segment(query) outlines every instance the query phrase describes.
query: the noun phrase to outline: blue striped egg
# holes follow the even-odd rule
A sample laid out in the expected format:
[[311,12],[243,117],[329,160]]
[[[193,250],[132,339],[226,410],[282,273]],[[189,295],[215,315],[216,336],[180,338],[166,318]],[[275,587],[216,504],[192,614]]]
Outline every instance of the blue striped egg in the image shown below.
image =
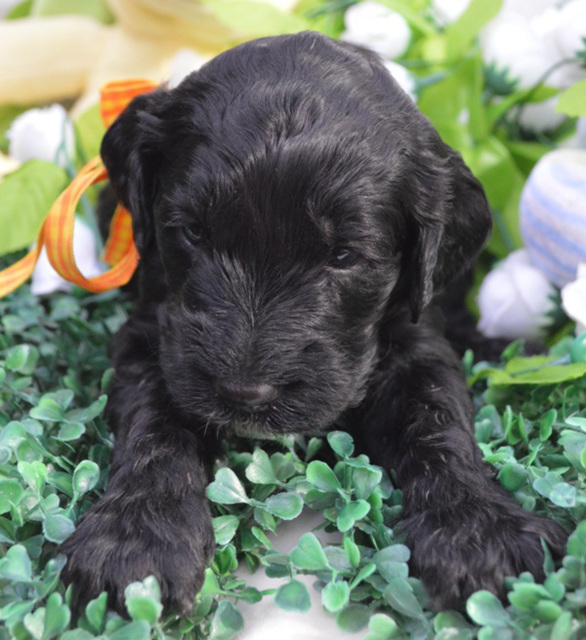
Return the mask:
[[531,173],[521,195],[520,212],[520,221],[523,240],[532,261],[559,288],[576,279],[578,265],[586,262],[586,150],[578,149],[561,149],[547,154],[540,160]]

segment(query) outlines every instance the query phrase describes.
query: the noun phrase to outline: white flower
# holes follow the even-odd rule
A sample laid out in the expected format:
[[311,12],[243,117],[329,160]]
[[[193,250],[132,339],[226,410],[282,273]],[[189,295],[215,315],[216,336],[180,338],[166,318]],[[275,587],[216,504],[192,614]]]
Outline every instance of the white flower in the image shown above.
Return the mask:
[[[73,251],[77,267],[85,277],[92,277],[100,274],[102,270],[98,259],[94,234],[85,223],[76,216],[74,224]],[[68,291],[72,290],[72,284],[61,277],[53,268],[48,259],[45,248],[43,247],[32,275],[31,290],[34,295],[43,295],[58,291]]]
[[9,155],[20,162],[24,162],[31,159],[38,159],[55,163],[65,168],[67,158],[73,156],[74,139],[73,126],[64,108],[56,103],[49,107],[31,109],[23,113],[14,120],[10,129],[6,134],[9,140]]
[[555,29],[552,34],[555,39],[554,44],[558,48],[560,59],[570,58],[575,56],[578,51],[584,50],[585,46],[583,39],[586,37],[586,0],[575,0],[564,5],[558,10],[559,16]]
[[367,47],[379,54],[384,59],[394,59],[404,54],[409,45],[411,37],[411,31],[407,22],[401,15],[374,1],[369,0],[350,6],[347,11],[344,18],[346,30],[342,35],[341,39],[351,43]]
[[[510,78],[518,80],[518,88],[531,88],[543,79],[544,74],[558,63],[575,57],[578,51],[584,48],[583,38],[586,37],[586,0],[574,0],[561,7],[556,4],[528,16],[515,9],[514,2],[512,8],[506,8],[482,31],[481,42],[485,61],[501,69],[509,69]],[[563,64],[549,74],[545,80],[547,86],[563,89],[586,77],[584,69],[577,61],[572,64]]]
[[411,73],[409,73],[405,67],[392,61],[385,61],[384,65],[399,85],[412,100],[416,102],[416,95],[415,91],[416,85],[415,80]]
[[504,0],[500,14],[509,13],[515,13],[527,19],[530,19],[539,15],[549,8],[557,6],[561,0]]
[[566,118],[565,114],[554,111],[558,100],[557,96],[541,102],[523,104],[519,116],[519,122],[523,128],[529,131],[538,132],[551,131],[560,125]]
[[477,328],[486,336],[513,339],[522,338],[537,339],[542,336],[549,321],[547,314],[556,307],[553,300],[556,290],[544,274],[531,263],[527,251],[522,249],[512,253],[487,275],[481,286],[478,297],[478,303],[481,317]]
[[470,4],[470,0],[432,0],[432,8],[436,17],[438,24],[442,26],[445,26],[457,20],[464,12]]
[[[532,6],[519,0],[510,0],[497,17],[481,33],[481,44],[485,62],[501,70],[507,70],[510,81],[516,81],[518,89],[528,89],[543,82],[548,86],[564,90],[585,77],[586,72],[578,61],[561,63],[575,57],[578,51],[584,48],[582,38],[586,37],[586,0],[575,0],[562,6],[546,0]],[[518,119],[524,128],[537,132],[554,129],[562,123],[566,116],[555,111],[556,97],[542,102],[523,105]]]
[[586,331],[586,263],[578,265],[577,280],[564,286],[561,291],[562,306],[567,315],[576,322],[576,336]]
[[559,57],[555,51],[548,47],[538,32],[532,27],[532,23],[525,18],[515,13],[503,13],[488,25],[481,34],[481,44],[485,63],[494,65],[498,69],[509,69],[509,79],[517,81],[519,89],[530,88],[540,81],[544,72],[558,61]]
[[170,61],[168,73],[168,82],[170,87],[175,87],[180,84],[183,79],[192,72],[197,70],[206,62],[206,58],[189,48],[181,48]]

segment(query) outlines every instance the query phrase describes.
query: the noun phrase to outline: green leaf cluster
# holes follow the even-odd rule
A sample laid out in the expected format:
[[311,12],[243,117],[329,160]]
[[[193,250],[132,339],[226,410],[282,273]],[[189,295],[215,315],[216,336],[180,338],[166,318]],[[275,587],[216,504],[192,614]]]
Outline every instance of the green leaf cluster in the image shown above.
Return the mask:
[[[583,601],[586,577],[584,545],[586,512],[586,376],[509,383],[476,374],[488,366],[466,359],[477,409],[475,433],[486,460],[497,468],[500,482],[525,508],[557,519],[573,534],[563,564],[557,568],[548,560],[546,584],[537,586],[529,575],[508,579],[509,603],[496,605],[490,595],[475,594],[467,607],[472,623],[454,612],[434,614],[420,581],[409,573],[409,552],[399,536],[402,495],[387,472],[356,451],[351,435],[336,430],[323,437],[281,437],[269,441],[230,439],[208,490],[218,550],[192,614],[180,620],[161,611],[158,584],[151,578],[127,589],[128,620],[108,611],[104,594],[90,604],[80,619],[72,623],[68,593],[58,578],[65,559],[55,550],[105,486],[112,442],[102,415],[111,373],[106,356],[107,341],[126,318],[126,303],[120,293],[55,295],[41,304],[25,286],[0,302],[0,542],[5,550],[0,559],[0,639],[57,638],[234,638],[243,626],[238,602],[254,603],[270,597],[283,609],[305,611],[310,607],[310,593],[302,576],[314,576],[323,606],[345,630],[367,629],[368,640],[387,638],[509,637],[514,638],[578,638],[586,629]],[[315,531],[304,534],[289,553],[277,552],[270,538],[281,521],[296,519],[304,508],[321,514],[322,522]],[[554,347],[546,361],[524,361],[513,346],[489,369],[519,371],[579,352],[567,338]],[[243,563],[276,579],[275,588],[261,593],[233,571]],[[319,529],[329,535],[324,543]]]
[[[527,574],[507,579],[507,601],[502,603],[486,591],[472,595],[465,611],[433,613],[422,583],[409,572],[409,551],[400,538],[402,495],[389,470],[380,469],[356,451],[351,436],[339,430],[320,437],[285,436],[268,441],[228,439],[208,493],[218,549],[191,614],[181,619],[162,611],[159,585],[152,576],[126,589],[127,619],[108,611],[105,593],[89,603],[79,620],[71,618],[70,597],[59,578],[65,560],[56,549],[105,487],[112,441],[103,414],[111,373],[106,355],[108,341],[126,318],[127,303],[118,292],[90,296],[77,290],[71,295],[57,294],[40,303],[25,286],[0,303],[0,640],[115,638],[129,640],[152,638],[229,640],[238,636],[244,624],[238,605],[270,598],[284,610],[307,611],[312,604],[304,576],[313,576],[323,606],[345,631],[366,630],[368,640],[397,638],[575,640],[586,636],[586,374],[581,343],[564,338],[545,357],[524,358],[513,344],[497,363],[474,362],[470,353],[464,361],[476,407],[475,434],[486,461],[497,467],[499,481],[526,509],[557,519],[572,533],[565,558],[558,568],[547,558],[543,586]],[[380,0],[405,16],[413,30],[413,40],[403,62],[417,77],[419,104],[449,144],[457,148],[483,183],[496,214],[498,231],[489,248],[498,258],[519,244],[516,208],[524,181],[537,160],[570,130],[565,127],[536,141],[519,128],[517,114],[525,104],[545,100],[557,92],[545,86],[519,91],[503,69],[485,69],[475,36],[501,6],[501,0],[474,0],[460,19],[444,30],[430,19],[428,0]],[[24,247],[34,238],[39,221],[76,166],[97,153],[103,131],[96,108],[76,121],[77,153],[67,174],[53,165],[31,162],[0,183],[3,216],[10,216],[10,233],[0,237],[0,253]],[[220,19],[239,30],[243,38],[310,27],[337,37],[342,32],[344,12],[352,0],[302,0],[292,16],[242,0],[207,3]],[[102,0],[29,0],[16,7],[11,17],[79,11],[108,22]],[[305,508],[321,514],[321,525],[303,535],[289,554],[276,551],[271,537],[281,522],[295,520]],[[280,581],[262,593],[233,572],[242,563]],[[563,95],[558,107],[570,116],[583,115],[584,87],[580,83]],[[22,108],[0,109],[0,136]]]

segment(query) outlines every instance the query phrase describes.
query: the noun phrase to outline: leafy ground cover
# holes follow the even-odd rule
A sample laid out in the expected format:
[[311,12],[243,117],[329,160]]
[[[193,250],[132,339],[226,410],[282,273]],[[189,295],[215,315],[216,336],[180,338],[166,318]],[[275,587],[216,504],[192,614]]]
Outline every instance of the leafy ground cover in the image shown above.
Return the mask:
[[[421,583],[408,572],[409,551],[400,539],[401,491],[390,476],[359,454],[347,433],[334,432],[322,437],[228,442],[210,489],[218,551],[192,615],[182,620],[162,613],[157,583],[151,579],[130,586],[126,593],[128,618],[107,611],[104,594],[90,604],[78,621],[72,618],[68,594],[58,577],[64,561],[57,548],[105,487],[112,441],[103,414],[111,374],[106,354],[109,339],[126,317],[127,303],[121,294],[57,294],[40,301],[24,286],[0,303],[0,640],[185,638],[231,640],[244,625],[237,604],[271,597],[282,609],[308,610],[308,590],[297,578],[303,574],[313,575],[325,608],[335,616],[341,629],[369,628],[368,640],[395,638],[530,639],[577,640],[586,636],[586,357],[584,341],[558,335],[548,357],[523,358],[514,343],[497,363],[478,363],[468,354],[464,362],[476,404],[476,436],[486,459],[498,469],[500,482],[528,509],[556,518],[572,534],[562,566],[546,561],[547,580],[541,586],[529,574],[509,579],[506,603],[483,591],[470,597],[465,612],[433,613]],[[586,80],[563,92],[547,86],[548,69],[535,87],[521,88],[503,70],[486,65],[475,37],[502,6],[502,0],[473,0],[461,18],[445,28],[431,20],[428,0],[382,0],[408,20],[413,36],[400,62],[413,76],[419,105],[449,144],[459,149],[487,191],[498,224],[484,266],[522,245],[518,227],[519,194],[538,159],[573,133],[575,121],[568,119],[555,129],[533,134],[521,128],[519,115],[524,108],[562,94],[557,107],[571,117],[584,114]],[[51,162],[32,160],[2,180],[0,223],[12,233],[0,236],[0,254],[27,246],[34,239],[39,223],[53,200],[83,162],[97,153],[103,131],[96,108],[76,119],[76,153],[63,170]],[[303,0],[289,24],[278,14],[259,16],[257,3],[239,2],[241,13],[216,11],[253,37],[309,27],[336,37],[342,34],[344,14],[353,0]],[[340,533],[341,543],[323,545],[313,533],[306,533],[288,555],[274,550],[268,537],[281,520],[295,520],[304,507],[323,514],[323,527]],[[238,562],[287,580],[277,591],[261,593],[234,575]],[[22,106],[0,108],[0,151],[9,149],[5,133]],[[26,15],[33,3],[24,2],[15,17]],[[60,3],[70,11],[80,3]]]
[[[546,561],[547,581],[537,585],[528,574],[508,580],[508,603],[503,604],[486,591],[471,596],[466,612],[432,613],[422,584],[408,572],[409,551],[396,533],[401,511],[401,490],[386,473],[357,452],[349,435],[338,430],[324,437],[279,439],[259,442],[236,439],[228,443],[208,492],[213,508],[218,551],[192,615],[182,619],[162,613],[157,582],[150,578],[127,587],[127,620],[106,610],[105,594],[90,603],[80,619],[72,620],[68,594],[58,577],[65,560],[57,548],[105,486],[112,443],[103,415],[110,373],[106,352],[108,339],[126,317],[126,302],[121,294],[56,294],[41,302],[25,286],[0,302],[2,333],[0,340],[0,638],[45,640],[185,638],[227,640],[236,636],[244,623],[237,604],[271,597],[281,608],[304,611],[310,607],[307,589],[296,577],[300,574],[313,574],[324,606],[344,629],[369,628],[369,640],[393,638],[576,639],[586,635],[586,373],[585,344],[566,337],[551,350],[552,363],[519,357],[517,343],[508,348],[500,363],[474,363],[470,353],[465,360],[477,408],[476,435],[486,459],[498,468],[500,481],[527,508],[559,520],[572,534],[562,566]],[[312,532],[303,535],[290,554],[277,553],[267,537],[281,520],[296,519],[304,506],[323,513],[323,527],[341,533],[341,543],[324,546]],[[289,578],[278,590],[260,592],[232,574],[239,562],[272,576]]]

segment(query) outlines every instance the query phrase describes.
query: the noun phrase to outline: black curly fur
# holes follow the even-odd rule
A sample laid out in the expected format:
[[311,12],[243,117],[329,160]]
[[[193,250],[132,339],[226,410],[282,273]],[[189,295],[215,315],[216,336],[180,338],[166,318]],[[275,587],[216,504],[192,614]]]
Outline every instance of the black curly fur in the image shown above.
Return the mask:
[[64,574],[82,603],[107,588],[111,603],[121,609],[125,585],[153,573],[160,580],[165,604],[182,612],[190,608],[215,547],[205,491],[218,442],[232,429],[270,433],[324,429],[342,416],[373,460],[396,473],[404,494],[404,531],[415,571],[421,576],[437,608],[459,606],[470,593],[483,587],[501,595],[503,577],[526,570],[542,578],[543,538],[559,556],[566,536],[556,523],[524,511],[495,481],[493,470],[484,464],[472,433],[473,410],[459,360],[445,336],[434,296],[478,255],[492,226],[484,191],[454,150],[450,149],[373,55],[312,32],[252,41],[220,55],[173,90],[162,89],[135,99],[107,132],[101,149],[117,199],[132,211],[134,235],[141,256],[134,313],[113,342],[114,380],[107,413],[117,438],[109,488],[62,547],[69,559]]

